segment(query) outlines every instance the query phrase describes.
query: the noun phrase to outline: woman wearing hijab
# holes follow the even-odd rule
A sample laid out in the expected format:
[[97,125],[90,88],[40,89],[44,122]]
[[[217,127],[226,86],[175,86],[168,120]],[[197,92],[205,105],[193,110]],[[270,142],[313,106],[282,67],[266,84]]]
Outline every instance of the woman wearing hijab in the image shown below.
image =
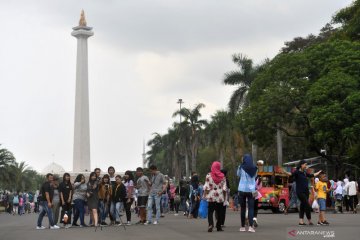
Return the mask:
[[254,204],[255,198],[257,193],[255,180],[256,176],[257,168],[254,164],[252,158],[250,154],[245,154],[243,158],[243,163],[239,167],[237,171],[237,175],[240,179],[238,188],[239,194],[239,200],[241,208],[241,225],[240,232],[246,232],[245,226],[246,200],[248,204],[248,211],[249,227],[248,231],[254,233],[255,231],[253,224],[254,212]]
[[343,213],[342,205],[343,197],[343,185],[342,181],[338,180],[336,184],[336,188],[334,193],[335,195],[335,212],[338,212]]
[[213,214],[214,210],[218,217],[216,223],[217,231],[223,231],[221,224],[223,221],[224,214],[223,211],[223,207],[226,197],[226,193],[227,189],[225,176],[221,171],[221,165],[219,161],[214,161],[211,167],[211,172],[207,174],[205,183],[204,188],[204,197],[208,202],[208,232],[212,232],[214,225]]
[[310,174],[306,172],[307,166],[307,164],[305,160],[301,160],[295,172],[291,173],[285,172],[288,176],[293,176],[294,180],[296,183],[296,191],[298,198],[300,201],[299,222],[299,226],[305,226],[304,220],[304,216],[305,212],[309,223],[309,225],[313,225],[312,221],[311,220],[311,207],[309,203],[309,187],[308,178],[312,178],[318,176],[321,172],[321,170],[318,172],[314,174]]

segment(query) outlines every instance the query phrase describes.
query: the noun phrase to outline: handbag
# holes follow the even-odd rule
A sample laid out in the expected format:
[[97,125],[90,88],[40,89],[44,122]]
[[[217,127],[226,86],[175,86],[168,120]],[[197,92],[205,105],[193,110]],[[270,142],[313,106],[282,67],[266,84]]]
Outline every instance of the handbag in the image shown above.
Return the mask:
[[179,193],[175,193],[174,202],[176,204],[180,204],[181,200],[180,191],[180,186],[179,189]]
[[315,199],[312,204],[312,207],[315,211],[315,209],[319,209],[319,205],[316,199]]
[[252,196],[255,200],[258,196],[258,191],[253,191],[252,194]]
[[200,202],[200,204],[198,214],[200,218],[207,218],[208,212],[208,202],[204,199],[203,198]]

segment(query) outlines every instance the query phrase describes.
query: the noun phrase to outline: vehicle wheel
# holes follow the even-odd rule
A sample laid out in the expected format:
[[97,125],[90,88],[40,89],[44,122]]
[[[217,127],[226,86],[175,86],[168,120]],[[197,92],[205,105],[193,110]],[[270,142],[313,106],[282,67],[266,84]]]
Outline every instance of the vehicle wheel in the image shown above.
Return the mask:
[[285,203],[286,202],[282,201],[279,203],[278,210],[281,214],[282,213],[285,211],[286,207]]

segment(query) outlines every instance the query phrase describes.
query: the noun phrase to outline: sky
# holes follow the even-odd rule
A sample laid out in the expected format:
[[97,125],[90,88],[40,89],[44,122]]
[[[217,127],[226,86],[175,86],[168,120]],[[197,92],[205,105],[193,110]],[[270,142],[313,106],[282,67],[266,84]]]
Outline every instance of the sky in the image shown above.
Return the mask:
[[178,99],[183,99],[185,107],[191,108],[200,103],[207,105],[202,111],[203,119],[209,119],[218,110],[225,110],[231,94],[236,88],[222,84],[225,73],[237,69],[230,56],[235,53],[242,53],[259,63],[266,58],[274,58],[286,41],[312,33],[317,34],[338,10],[351,4],[351,0],[195,0],[75,0],[0,0],[0,145],[14,153],[18,162],[25,161],[29,167],[41,172],[45,167],[53,162],[60,164],[67,171],[72,171],[75,99],[76,39],[71,36],[72,28],[78,25],[81,10],[84,9],[88,26],[93,27],[94,36],[88,39],[89,73],[91,168],[99,167],[106,171],[111,164],[118,171],[133,170],[142,164],[143,143],[152,138],[155,132],[162,134],[178,119],[171,116],[179,108]]

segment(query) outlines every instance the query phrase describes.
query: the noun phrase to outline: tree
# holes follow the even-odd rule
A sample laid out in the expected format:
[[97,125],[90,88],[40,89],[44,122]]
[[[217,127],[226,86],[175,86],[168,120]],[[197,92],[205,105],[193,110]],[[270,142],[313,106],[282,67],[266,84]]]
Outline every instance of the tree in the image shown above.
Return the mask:
[[[305,139],[310,150],[317,154],[326,158],[340,168],[342,155],[348,151],[349,145],[358,141],[355,136],[358,132],[358,122],[357,117],[358,99],[360,71],[360,44],[356,42],[332,40],[308,47],[304,51],[284,54],[280,54],[273,59],[264,72],[257,77],[252,86],[249,93],[251,105],[244,113],[245,126],[254,134],[250,136],[262,145],[267,145],[271,141],[271,137],[279,127],[288,137]],[[319,151],[326,146],[332,146],[330,151],[333,156],[326,156]],[[353,137],[349,138],[352,133]]]
[[[4,167],[9,166],[15,163],[15,158],[13,154],[13,153],[6,149],[5,148],[0,148],[0,171],[2,168],[6,168]],[[1,147],[1,143],[0,146]]]
[[339,27],[339,32],[334,36],[338,39],[345,39],[349,40],[354,41],[360,40],[360,34],[359,36],[360,30],[360,0],[356,0],[348,7],[341,9],[333,18],[333,22],[336,24],[341,24],[341,27]]
[[25,187],[25,176],[31,174],[31,170],[25,162],[21,162],[19,163],[15,162],[15,164],[11,166],[12,172],[14,179],[15,189],[18,191],[26,190]]
[[9,170],[11,166],[15,164],[15,158],[12,152],[11,152],[5,148],[1,148],[0,149],[0,188],[9,189],[9,183],[13,182],[12,181],[12,178],[11,173]]
[[200,110],[206,106],[202,103],[198,103],[193,109],[183,108],[180,110],[176,111],[173,115],[173,117],[180,115],[184,117],[182,131],[189,133],[189,148],[191,155],[191,167],[192,171],[196,171],[196,157],[198,153],[199,145],[199,139],[200,133],[203,127],[207,125],[207,121],[205,120],[199,119],[201,116]]
[[244,107],[248,107],[249,103],[247,96],[248,91],[251,85],[255,78],[257,72],[258,66],[255,67],[252,60],[245,55],[241,54],[235,54],[232,56],[232,60],[239,68],[239,70],[231,71],[225,74],[225,78],[223,80],[223,84],[228,85],[237,86],[237,89],[233,93],[230,98],[228,105],[229,109],[231,113],[235,114]]

